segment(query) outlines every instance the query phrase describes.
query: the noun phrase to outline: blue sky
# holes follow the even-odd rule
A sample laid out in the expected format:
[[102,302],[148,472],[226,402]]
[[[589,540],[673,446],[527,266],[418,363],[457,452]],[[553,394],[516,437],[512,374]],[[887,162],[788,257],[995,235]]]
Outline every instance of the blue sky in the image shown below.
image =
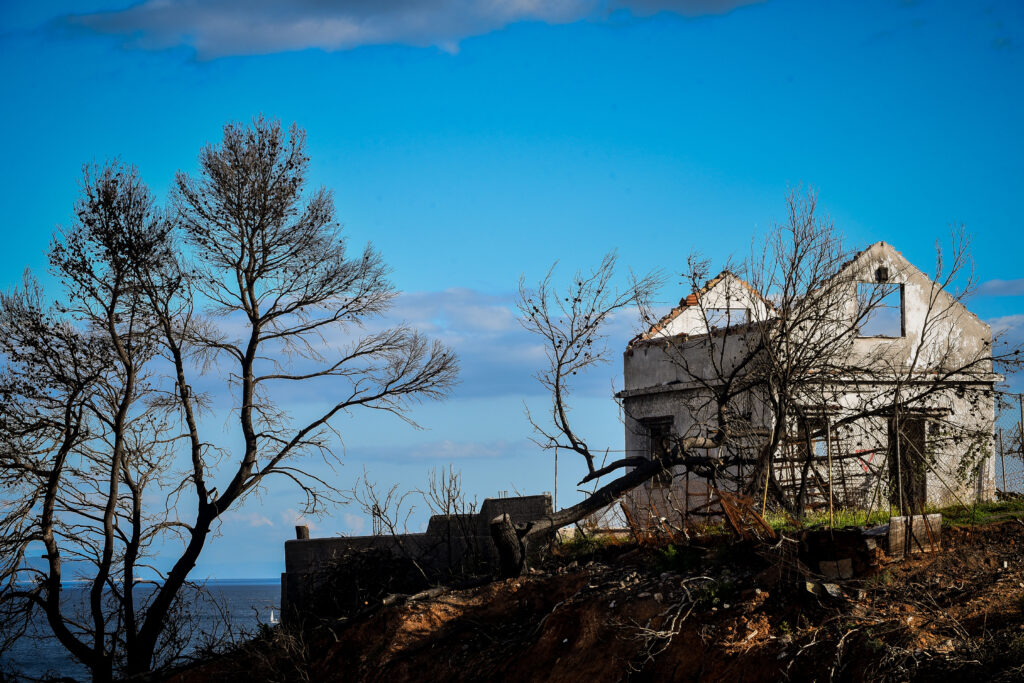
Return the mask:
[[[521,405],[540,400],[530,374],[539,367],[536,346],[517,326],[509,307],[520,273],[537,280],[556,258],[566,274],[617,248],[624,266],[677,273],[693,249],[719,263],[745,253],[758,232],[782,217],[787,187],[810,184],[852,245],[888,240],[927,272],[933,267],[935,244],[954,222],[968,226],[981,289],[971,308],[1018,338],[1024,337],[1024,238],[1019,207],[1024,188],[1024,5],[1016,2],[746,2],[634,0],[513,1],[428,0],[324,2],[165,1],[158,3],[4,3],[0,8],[0,53],[5,162],[0,168],[0,213],[3,217],[0,286],[15,285],[26,265],[41,273],[52,229],[69,220],[82,164],[116,156],[135,164],[160,197],[178,168],[193,172],[199,147],[219,138],[221,125],[263,113],[307,129],[313,181],[331,188],[353,246],[370,240],[384,253],[403,292],[396,314],[451,342],[463,357],[464,381],[450,401],[416,409],[423,432],[374,414],[342,419],[346,465],[334,476],[353,481],[365,465],[374,479],[414,489],[428,468],[454,462],[472,495],[551,490],[552,463],[531,444]],[[276,485],[226,520],[198,570],[221,577],[272,575],[281,568],[281,541],[291,536],[298,493]],[[576,410],[592,442],[621,449],[622,435],[609,394],[621,366],[615,353],[611,365],[584,381]],[[343,508],[315,525],[317,535],[364,530],[354,510]],[[564,461],[560,502],[572,502],[571,467]],[[630,321],[619,320],[611,344],[620,348],[629,336]],[[317,397],[294,397],[295,413],[315,410]],[[679,299],[681,285],[672,277],[664,301]]]

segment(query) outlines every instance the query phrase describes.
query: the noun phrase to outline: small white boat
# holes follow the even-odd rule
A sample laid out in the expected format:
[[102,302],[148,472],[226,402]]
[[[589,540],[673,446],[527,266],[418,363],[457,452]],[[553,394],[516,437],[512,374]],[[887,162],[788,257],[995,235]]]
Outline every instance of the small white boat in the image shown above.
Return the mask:
[[274,625],[279,624],[279,620],[275,617],[275,614],[273,608],[271,608],[270,613],[270,615],[269,624]]

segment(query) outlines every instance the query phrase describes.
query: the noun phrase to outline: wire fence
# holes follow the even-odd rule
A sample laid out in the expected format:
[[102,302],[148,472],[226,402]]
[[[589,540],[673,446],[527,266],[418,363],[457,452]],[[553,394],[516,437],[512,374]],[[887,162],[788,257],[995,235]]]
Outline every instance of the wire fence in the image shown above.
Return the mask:
[[998,392],[997,397],[995,429],[995,464],[996,486],[998,490],[1013,493],[1024,494],[1024,458],[1021,446],[1021,422],[1024,417],[1024,394],[1009,392]]

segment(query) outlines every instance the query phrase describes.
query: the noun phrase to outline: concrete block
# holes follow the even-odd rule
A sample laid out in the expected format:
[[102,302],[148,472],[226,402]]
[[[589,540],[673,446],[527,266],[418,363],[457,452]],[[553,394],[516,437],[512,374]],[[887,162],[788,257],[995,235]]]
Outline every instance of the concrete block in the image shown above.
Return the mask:
[[819,571],[825,578],[834,580],[837,579],[848,579],[853,577],[853,570],[852,561],[849,557],[844,559],[824,560],[819,563]]
[[886,550],[888,555],[895,557],[903,557],[906,553],[929,552],[938,551],[941,547],[941,514],[934,513],[929,515],[899,516],[890,518]]

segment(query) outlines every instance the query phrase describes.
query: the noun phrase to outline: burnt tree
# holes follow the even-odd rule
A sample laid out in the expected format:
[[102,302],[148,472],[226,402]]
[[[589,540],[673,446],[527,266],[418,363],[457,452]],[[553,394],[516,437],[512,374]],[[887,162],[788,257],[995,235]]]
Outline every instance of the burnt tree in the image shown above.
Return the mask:
[[[55,236],[49,259],[63,294],[52,304],[34,280],[0,298],[0,400],[0,482],[6,493],[0,516],[0,622],[8,643],[40,612],[60,643],[99,680],[145,675],[178,662],[197,630],[182,605],[191,573],[221,515],[240,506],[272,478],[290,480],[304,493],[306,511],[314,511],[344,496],[342,489],[309,473],[306,457],[333,458],[333,417],[360,408],[389,412],[407,421],[410,403],[444,397],[456,378],[458,362],[450,349],[403,325],[367,333],[362,324],[385,313],[396,294],[381,256],[369,246],[353,255],[336,219],[330,191],[308,187],[304,132],[259,117],[250,125],[226,125],[221,142],[201,150],[198,175],[178,174],[168,209],[160,209],[134,169],[118,163],[87,169],[73,223]],[[200,376],[233,398],[240,439],[227,443],[220,428],[207,433],[199,417],[211,402],[198,388]],[[298,384],[320,391],[331,402],[321,413],[300,421],[280,406],[280,388]],[[83,619],[61,602],[69,563],[90,582]],[[166,572],[154,568],[156,550],[176,554]],[[28,561],[40,543],[45,564]]]

